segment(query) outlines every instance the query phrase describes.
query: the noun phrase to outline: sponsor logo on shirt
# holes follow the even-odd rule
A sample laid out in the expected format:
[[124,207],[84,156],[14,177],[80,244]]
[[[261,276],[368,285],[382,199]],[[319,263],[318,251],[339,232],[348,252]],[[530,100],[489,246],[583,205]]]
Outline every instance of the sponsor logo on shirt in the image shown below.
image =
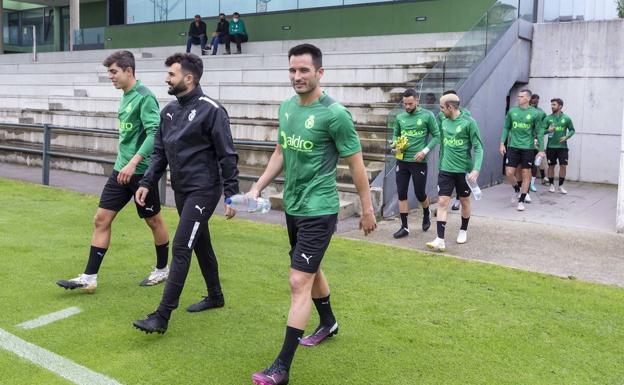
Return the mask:
[[514,121],[512,125],[513,128],[528,129],[529,129],[533,126],[531,124],[522,122],[518,122]]
[[403,130],[402,133],[403,134],[407,136],[416,137],[421,137],[426,135],[426,132],[423,130],[418,130],[412,129],[410,130]]
[[451,138],[450,139],[445,137],[443,141],[445,146],[454,147],[464,146],[464,141],[463,139]]
[[280,134],[280,144],[283,149],[289,149],[300,152],[311,152],[314,147],[314,142],[306,140],[301,138],[301,136],[294,136],[296,135],[288,136],[283,130]]
[[422,118],[421,120],[420,117],[417,121],[417,125],[420,126],[423,124]]
[[123,121],[119,120],[118,123],[118,127],[120,132],[125,133],[123,132],[128,132],[133,130],[133,123]]

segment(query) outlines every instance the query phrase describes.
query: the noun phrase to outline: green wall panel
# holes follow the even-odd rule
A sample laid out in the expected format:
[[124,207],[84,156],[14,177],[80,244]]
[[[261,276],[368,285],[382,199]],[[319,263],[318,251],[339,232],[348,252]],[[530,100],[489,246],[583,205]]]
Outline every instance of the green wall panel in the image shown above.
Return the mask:
[[[418,0],[403,3],[360,6],[279,13],[271,13],[260,15],[242,15],[250,35],[250,41],[260,41],[340,37],[446,32],[459,32],[468,30],[489,7],[494,4],[495,0]],[[127,48],[178,45],[184,46],[187,38],[181,34],[187,32],[190,20],[118,26],[111,26],[106,29],[106,48]],[[216,18],[207,19],[208,30],[213,30],[216,25]],[[414,21],[417,16],[426,16],[427,20],[423,22]],[[290,26],[291,30],[283,30],[281,26]]]
[[107,22],[107,5],[106,1],[99,1],[101,2],[83,3],[80,4],[80,28],[85,28],[102,27],[106,26]]

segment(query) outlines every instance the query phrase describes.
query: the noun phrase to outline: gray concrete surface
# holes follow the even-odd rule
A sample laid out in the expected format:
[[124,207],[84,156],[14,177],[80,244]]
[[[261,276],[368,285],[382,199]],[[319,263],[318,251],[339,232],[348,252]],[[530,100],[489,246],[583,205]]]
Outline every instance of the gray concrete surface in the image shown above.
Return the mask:
[[[497,264],[514,268],[624,287],[624,235],[615,234],[615,209],[617,189],[613,186],[578,183],[566,183],[570,193],[566,196],[548,193],[540,184],[540,191],[532,196],[534,200],[523,213],[517,212],[510,202],[511,188],[506,184],[484,189],[484,198],[475,204],[468,231],[468,242],[463,245],[456,244],[455,239],[460,223],[458,212],[451,212],[448,219],[446,255],[460,258]],[[400,222],[396,220],[384,221],[380,223],[377,231],[365,238],[358,228],[358,218],[352,218],[340,222],[338,228],[339,236],[412,249],[418,251],[427,251],[425,243],[435,238],[435,220],[427,234],[419,230],[421,218],[420,210],[416,210],[409,217],[412,231],[409,237],[399,240],[392,239],[392,233],[397,230]],[[106,181],[105,177],[53,170],[50,176],[51,186],[98,195]],[[0,177],[41,183],[41,169],[1,163],[0,168]],[[284,213],[276,211],[266,215],[256,214],[240,214],[240,218],[284,225]],[[168,190],[168,205],[172,205],[173,192]],[[216,214],[222,214],[223,210],[219,207]]]

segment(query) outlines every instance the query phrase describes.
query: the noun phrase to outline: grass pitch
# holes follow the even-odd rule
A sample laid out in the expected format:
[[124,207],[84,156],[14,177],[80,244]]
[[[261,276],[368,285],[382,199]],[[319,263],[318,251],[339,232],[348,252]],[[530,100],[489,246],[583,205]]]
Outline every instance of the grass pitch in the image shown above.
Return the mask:
[[[142,384],[250,384],[250,373],[268,366],[280,349],[289,304],[287,238],[285,228],[237,219],[229,221],[215,217],[209,222],[226,300],[226,308],[191,314],[183,309],[206,293],[196,261],[192,266],[180,303],[165,335],[146,335],[132,328],[131,322],[151,312],[158,304],[164,286],[138,287],[155,262],[151,233],[130,204],[113,223],[112,242],[99,275],[97,292],[92,296],[57,288],[55,280],[74,277],[85,268],[97,197],[0,179],[0,328],[127,385]],[[316,348],[299,348],[291,372],[291,384],[463,384],[580,384],[619,385],[624,383],[624,289],[586,283],[368,243],[334,238],[323,263],[332,288],[332,303],[340,325],[339,336]],[[0,349],[0,384],[71,384],[66,380]],[[16,324],[72,306],[79,306],[84,312],[33,330],[16,329]],[[166,208],[163,214],[173,235],[178,213]],[[317,326],[315,315],[307,331]]]

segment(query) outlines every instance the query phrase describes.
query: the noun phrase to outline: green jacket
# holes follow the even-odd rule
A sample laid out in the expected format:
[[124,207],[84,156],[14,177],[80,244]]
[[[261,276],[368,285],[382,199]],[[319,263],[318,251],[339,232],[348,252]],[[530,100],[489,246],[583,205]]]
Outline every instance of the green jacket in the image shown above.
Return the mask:
[[247,35],[247,33],[245,25],[242,19],[239,18],[239,22],[235,22],[232,20],[229,21],[229,35],[241,34],[242,35]]

